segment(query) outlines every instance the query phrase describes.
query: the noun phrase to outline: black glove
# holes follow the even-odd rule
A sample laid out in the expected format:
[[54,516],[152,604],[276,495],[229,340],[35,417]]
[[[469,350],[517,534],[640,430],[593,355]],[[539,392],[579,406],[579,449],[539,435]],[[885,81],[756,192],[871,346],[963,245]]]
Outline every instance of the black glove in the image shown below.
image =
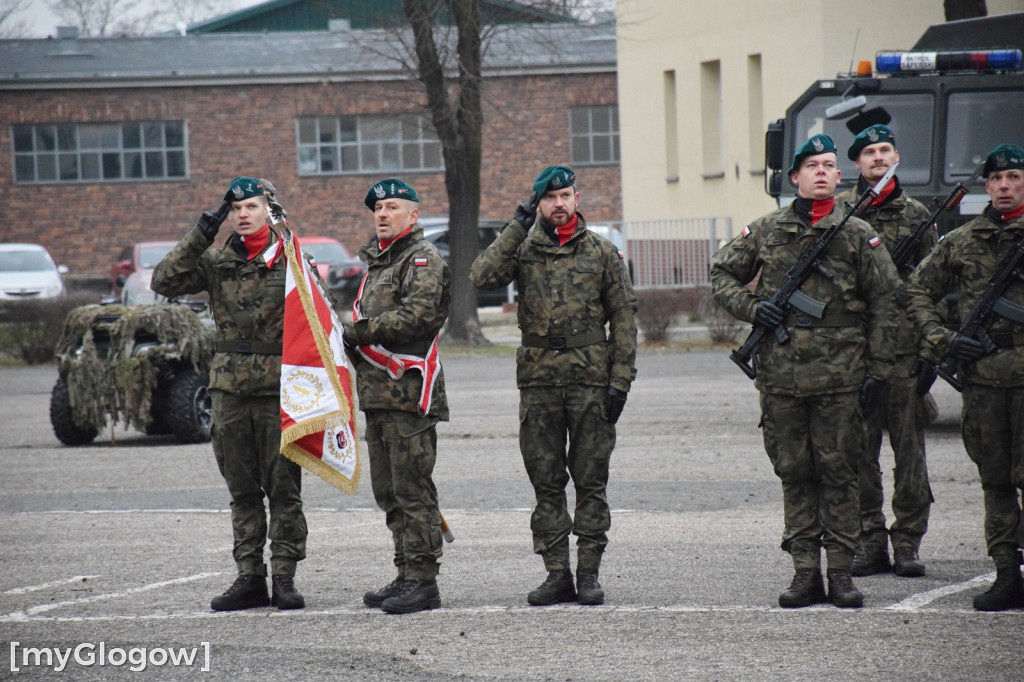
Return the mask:
[[513,219],[521,225],[527,231],[532,227],[535,221],[536,217],[537,206],[539,202],[539,196],[535,191],[527,201],[519,204],[516,209]]
[[624,408],[628,394],[612,387],[609,387],[605,398],[604,409],[604,419],[612,424],[616,424]]
[[231,204],[225,200],[216,212],[205,211],[198,220],[196,226],[204,236],[212,242],[215,238],[221,225],[229,213],[231,208]]
[[873,417],[881,402],[882,396],[887,384],[881,380],[868,376],[862,382],[859,393],[858,400],[863,416],[866,418]]
[[919,356],[910,372],[910,377],[917,377],[916,387],[916,391],[919,396],[923,396],[929,392],[937,377],[937,366],[924,358]]
[[986,353],[984,346],[976,340],[970,337],[958,334],[951,347],[950,351],[950,355],[960,363],[972,363],[983,357]]
[[770,301],[766,300],[762,300],[757,304],[755,316],[755,324],[773,329],[779,325],[783,320],[784,314],[781,308]]

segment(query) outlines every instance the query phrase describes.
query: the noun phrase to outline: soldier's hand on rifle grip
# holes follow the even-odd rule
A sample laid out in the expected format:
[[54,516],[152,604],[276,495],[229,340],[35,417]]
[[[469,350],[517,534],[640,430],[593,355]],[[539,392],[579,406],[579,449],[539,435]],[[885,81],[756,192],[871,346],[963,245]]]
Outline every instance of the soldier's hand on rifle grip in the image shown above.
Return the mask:
[[612,387],[609,387],[605,397],[604,410],[604,419],[614,425],[618,420],[624,408],[627,397],[626,393]]
[[776,328],[783,321],[784,313],[781,308],[770,301],[766,300],[762,300],[757,304],[755,316],[755,324],[772,329]]
[[986,355],[986,350],[982,343],[970,337],[958,333],[955,339],[950,350],[950,356],[954,357],[959,363],[972,363]]
[[224,200],[216,212],[204,211],[197,222],[196,226],[204,236],[212,242],[215,238],[221,225],[228,215],[231,208],[230,202]]
[[868,376],[862,382],[859,393],[858,400],[862,413],[865,418],[873,417],[877,411],[881,402],[883,393],[887,385],[884,381]]
[[919,356],[910,372],[910,377],[917,377],[916,391],[919,396],[923,396],[929,392],[937,377],[937,368],[935,364]]
[[521,225],[527,231],[532,227],[535,221],[537,208],[540,198],[535,191],[527,201],[520,203],[517,207],[513,219]]

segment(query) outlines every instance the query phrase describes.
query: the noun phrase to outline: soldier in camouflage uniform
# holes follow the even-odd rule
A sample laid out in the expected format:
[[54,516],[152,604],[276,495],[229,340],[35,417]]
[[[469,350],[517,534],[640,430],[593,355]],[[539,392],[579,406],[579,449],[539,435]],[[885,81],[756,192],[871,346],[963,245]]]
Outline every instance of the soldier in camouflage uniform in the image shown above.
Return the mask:
[[[526,470],[536,493],[536,507],[531,517],[534,551],[542,556],[549,575],[542,585],[528,594],[528,603],[539,606],[577,600],[580,604],[602,604],[605,596],[597,577],[611,521],[606,492],[610,458],[615,442],[615,426],[635,376],[636,336],[635,315],[637,303],[621,253],[610,242],[588,230],[583,216],[576,211],[579,198],[572,169],[553,165],[540,172],[533,185],[534,195],[519,207],[500,235],[473,263],[470,276],[475,286],[486,289],[505,287],[515,279],[519,291],[518,320],[523,342],[517,351],[517,383],[520,390],[520,446]],[[569,533],[577,535],[577,579],[575,587],[570,566]],[[568,513],[565,488],[571,478],[576,489],[575,516]],[[539,229],[530,230],[539,213]]]
[[422,228],[417,224],[419,199],[414,189],[399,179],[389,178],[376,183],[367,193],[364,204],[374,213],[376,235],[358,254],[369,265],[355,305],[354,321],[344,321],[344,339],[355,362],[360,409],[366,414],[365,438],[368,446],[372,485],[376,502],[386,515],[386,524],[392,534],[397,577],[386,587],[364,594],[364,605],[391,613],[411,613],[441,606],[436,578],[442,553],[441,518],[432,474],[436,459],[436,424],[449,418],[443,375],[436,353],[436,338],[446,320],[450,305],[450,279],[448,267],[434,246],[424,239]]
[[[936,349],[934,361],[950,356],[960,364],[963,381],[962,436],[967,454],[977,466],[984,494],[986,545],[998,573],[989,591],[974,597],[975,610],[994,611],[1024,607],[1024,584],[1020,569],[1024,527],[1019,495],[1024,486],[1024,316],[1017,320],[997,315],[986,331],[996,348],[989,354],[980,342],[943,327],[939,303],[952,290],[961,293],[957,303],[960,319],[966,319],[978,302],[1000,264],[1024,237],[1024,151],[1013,145],[998,145],[987,157],[983,172],[990,201],[980,216],[947,234],[913,274],[909,282],[910,314]],[[1001,297],[1018,306],[1024,306],[1024,284],[1018,279],[1009,284]]]
[[[919,347],[924,341],[907,314],[905,284],[897,291],[899,328],[896,344],[894,373],[888,384],[879,407],[872,418],[866,420],[867,440],[859,469],[861,520],[861,539],[852,567],[853,576],[863,576],[895,570],[896,575],[908,577],[924,576],[925,567],[919,556],[920,543],[927,529],[932,496],[928,478],[925,450],[925,428],[934,418],[936,410],[930,395],[918,396],[915,377],[919,368]],[[907,195],[900,186],[898,176],[894,177],[859,217],[873,226],[889,253],[917,226],[928,220],[930,213],[924,205]],[[835,197],[838,205],[854,204],[866,189],[875,185],[899,159],[894,133],[887,125],[871,125],[855,137],[847,153],[860,172],[856,187]],[[894,455],[893,524],[887,531],[883,508],[883,481],[879,460],[884,428],[888,432]],[[929,229],[923,234],[916,252],[910,258],[907,269],[899,274],[902,280],[931,250],[937,241],[937,230]],[[890,565],[888,546],[892,542],[894,567]]]
[[[302,508],[300,467],[280,454],[280,380],[284,311],[286,261],[282,256],[269,264],[264,256],[279,237],[268,225],[268,198],[259,179],[238,176],[231,183],[218,214],[208,212],[154,270],[151,287],[156,293],[169,297],[208,291],[217,331],[216,353],[211,365],[209,389],[212,400],[212,438],[215,457],[230,492],[237,578],[225,593],[211,600],[212,609],[224,611],[271,605],[284,609],[302,608],[305,600],[293,585],[297,562],[305,558],[307,527]],[[268,597],[263,550],[269,529],[273,589]],[[211,248],[225,214],[232,231],[223,248]],[[269,528],[263,497],[269,501]]]
[[[850,571],[860,531],[857,469],[864,443],[862,416],[876,406],[892,371],[897,322],[895,292],[899,280],[891,260],[869,224],[852,217],[831,242],[821,263],[826,271],[812,272],[800,291],[826,305],[822,319],[792,309],[788,314],[769,300],[806,247],[823,229],[842,220],[846,211],[833,200],[840,174],[833,141],[826,135],[815,135],[802,145],[795,155],[789,176],[798,187],[796,201],[753,222],[714,255],[711,276],[716,301],[736,317],[774,329],[781,324],[790,337],[782,344],[769,332],[759,349],[756,384],[760,397],[765,448],[782,483],[785,525],[781,548],[791,554],[795,571],[793,582],[778,598],[782,607],[801,607],[828,600],[840,607],[861,607],[864,597],[853,584]],[[827,597],[820,569],[822,545],[826,550],[828,582]],[[746,286],[761,272],[754,292]]]

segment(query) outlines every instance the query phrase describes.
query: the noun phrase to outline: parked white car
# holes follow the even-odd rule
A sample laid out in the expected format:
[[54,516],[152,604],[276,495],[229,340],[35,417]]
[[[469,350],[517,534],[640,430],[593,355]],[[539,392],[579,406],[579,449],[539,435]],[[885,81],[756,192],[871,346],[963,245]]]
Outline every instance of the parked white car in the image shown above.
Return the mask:
[[23,243],[2,243],[0,247],[0,300],[30,300],[60,297],[66,292],[61,276],[70,272],[66,266],[56,265],[45,247],[37,244]]

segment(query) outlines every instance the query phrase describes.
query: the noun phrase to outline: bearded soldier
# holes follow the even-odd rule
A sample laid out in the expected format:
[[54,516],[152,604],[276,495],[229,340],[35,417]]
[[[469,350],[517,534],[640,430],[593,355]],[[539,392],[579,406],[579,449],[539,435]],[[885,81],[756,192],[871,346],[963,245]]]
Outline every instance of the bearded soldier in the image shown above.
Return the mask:
[[363,202],[374,213],[375,237],[360,250],[359,257],[369,265],[355,303],[354,321],[345,321],[343,335],[355,363],[360,408],[366,415],[365,438],[368,446],[373,494],[392,536],[397,577],[383,588],[365,593],[364,605],[393,613],[412,613],[441,606],[437,578],[442,550],[441,518],[432,474],[436,459],[436,422],[449,419],[443,375],[437,355],[437,337],[446,320],[450,306],[449,269],[435,247],[425,239],[418,221],[419,196],[413,188],[398,178],[388,178],[372,185]]
[[[770,300],[804,250],[822,231],[842,220],[845,212],[835,201],[834,192],[840,176],[834,142],[826,135],[811,136],[796,152],[789,173],[797,188],[797,198],[790,204],[755,221],[714,255],[711,277],[716,301],[736,317],[774,330],[781,325],[789,337],[784,344],[768,333],[758,353],[759,368],[755,385],[761,394],[763,437],[767,453],[782,484],[785,525],[781,547],[791,555],[795,571],[791,586],[778,596],[782,607],[802,607],[828,600],[840,607],[862,607],[864,595],[854,586],[850,573],[860,529],[857,469],[864,441],[862,415],[876,406],[882,389],[892,374],[896,316],[895,292],[898,280],[894,265],[869,224],[852,217],[830,242],[820,265],[801,286],[800,292],[825,305],[820,318],[795,309],[787,312]],[[820,568],[822,546],[826,551],[828,584],[827,596]],[[746,286],[761,272],[753,292]]]
[[[919,548],[927,527],[932,500],[925,455],[925,427],[937,415],[931,395],[918,396],[914,375],[920,370],[919,357],[923,340],[916,326],[907,316],[905,284],[896,294],[902,304],[898,306],[899,331],[896,342],[894,371],[873,417],[866,419],[867,439],[859,470],[861,519],[861,539],[852,567],[853,576],[864,576],[894,570],[897,575],[907,577],[924,576],[925,567],[919,556]],[[889,253],[917,226],[928,220],[930,214],[924,205],[907,195],[900,186],[898,176],[894,176],[859,217],[873,226]],[[871,125],[855,137],[847,153],[860,172],[856,187],[835,197],[838,205],[853,204],[866,189],[875,185],[900,158],[894,133],[887,125]],[[893,523],[887,531],[883,508],[883,481],[879,462],[883,429],[888,432],[894,455]],[[902,278],[929,253],[937,241],[937,232],[930,228],[922,235],[917,250],[908,261],[908,268],[898,274]],[[894,567],[889,562],[889,542],[893,549]]]
[[944,327],[939,304],[949,292],[958,291],[957,307],[960,320],[968,319],[1006,257],[1024,241],[1024,149],[1005,144],[995,147],[986,158],[983,173],[990,202],[978,217],[947,234],[912,275],[908,287],[911,315],[941,356],[955,359],[963,374],[962,436],[967,454],[977,466],[984,495],[986,546],[996,568],[996,580],[987,592],[974,597],[975,610],[996,611],[1024,607],[1024,582],[1020,571],[1024,526],[1019,495],[1024,486],[1024,286],[1017,272],[999,298],[1005,304],[983,331],[991,343],[990,349],[972,337]]
[[[545,168],[534,180],[532,198],[518,207],[498,238],[471,265],[472,284],[483,289],[501,288],[516,280],[519,294],[518,319],[523,344],[517,349],[517,383],[520,390],[520,449],[537,499],[531,522],[534,552],[541,555],[549,577],[526,597],[530,605],[547,605],[571,601],[591,605],[604,603],[604,592],[599,581],[599,568],[606,545],[611,516],[606,494],[610,458],[615,442],[615,427],[636,374],[636,298],[621,253],[608,241],[588,230],[583,216],[577,211],[579,200],[574,171],[559,164]],[[577,535],[577,569],[575,587],[570,564],[569,533]],[[575,515],[568,514],[565,488],[571,478],[576,492]]]
[[[210,375],[209,389],[212,401],[212,442],[217,463],[231,493],[231,510],[237,578],[225,593],[211,600],[212,610],[228,611],[275,604],[281,609],[303,608],[304,600],[294,587],[296,564],[305,557],[307,527],[302,508],[300,466],[281,455],[280,383],[287,259],[269,257],[280,236],[268,226],[269,204],[265,186],[255,178],[241,176],[231,181],[220,212],[203,214],[197,224],[154,269],[151,286],[154,292],[169,297],[208,291],[218,339]],[[273,594],[268,597],[263,549],[269,533]],[[233,230],[223,248],[211,248],[224,217]],[[269,528],[263,497],[269,502]]]

